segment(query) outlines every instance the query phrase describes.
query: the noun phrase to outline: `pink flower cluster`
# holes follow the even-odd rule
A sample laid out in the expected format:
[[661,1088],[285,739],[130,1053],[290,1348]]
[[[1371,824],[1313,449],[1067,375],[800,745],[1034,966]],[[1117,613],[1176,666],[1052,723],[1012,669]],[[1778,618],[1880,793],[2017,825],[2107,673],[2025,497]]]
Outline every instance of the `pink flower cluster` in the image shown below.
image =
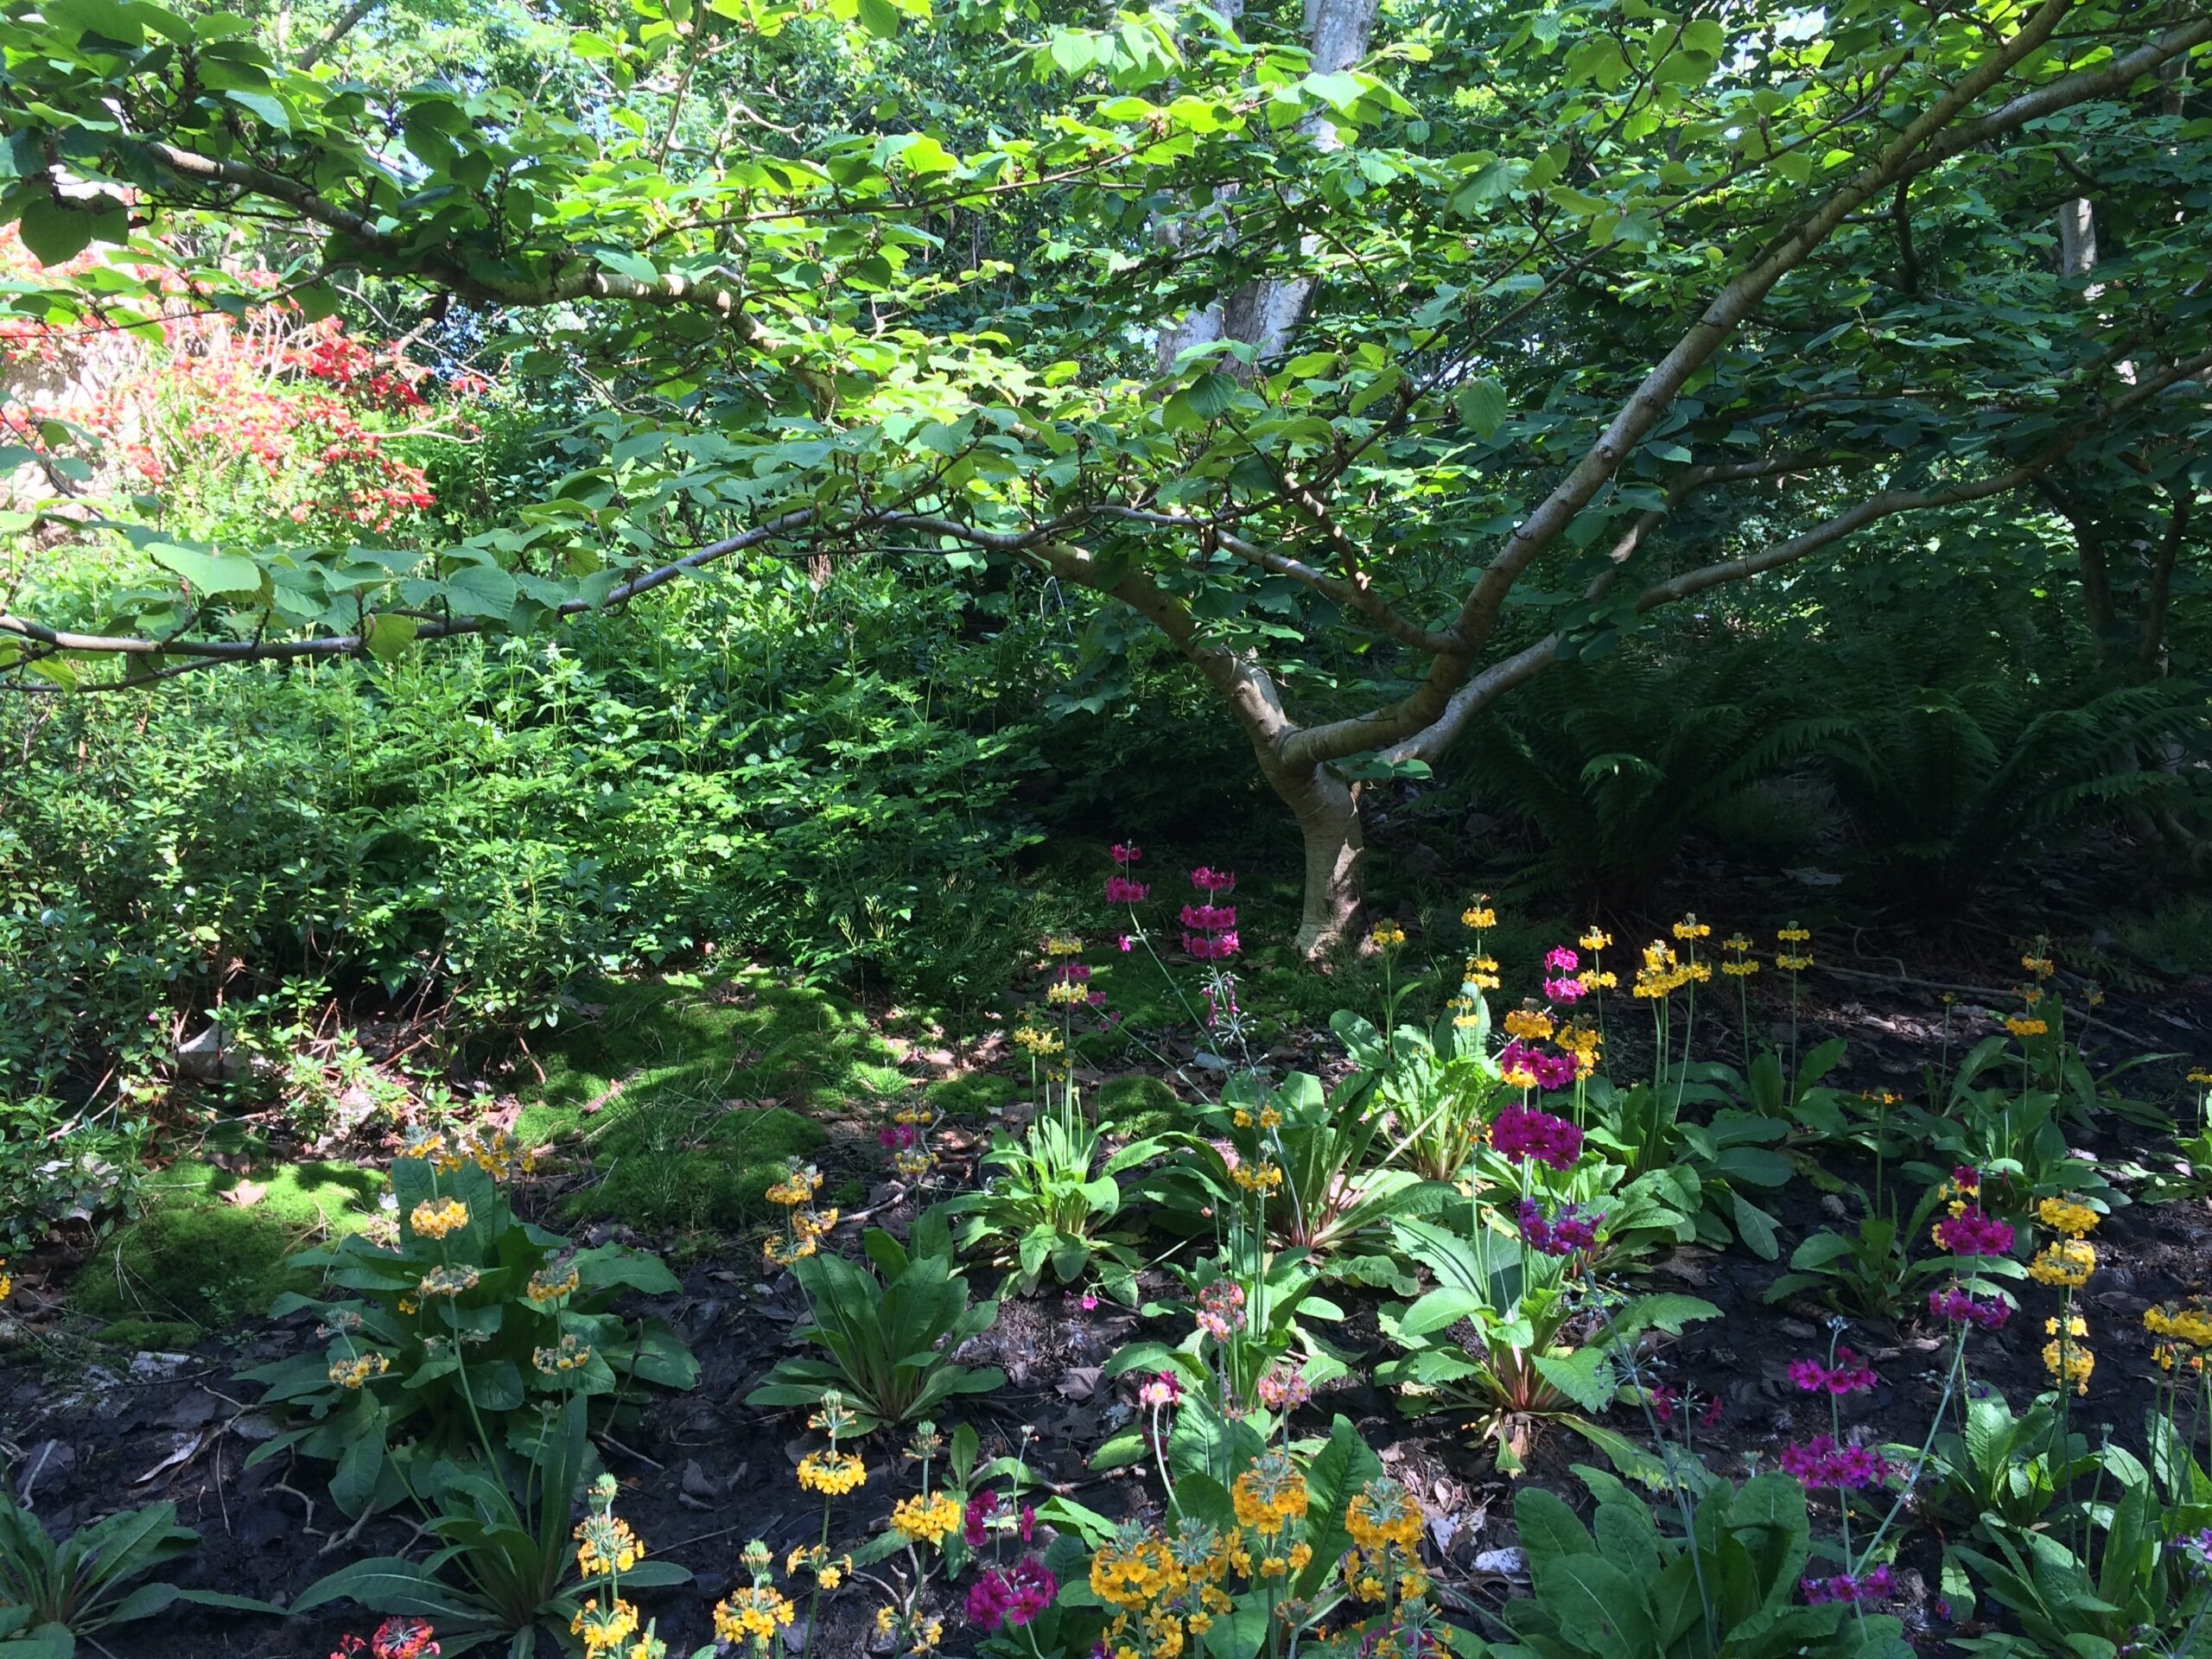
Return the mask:
[[[1226,961],[1239,951],[1236,908],[1209,901],[1183,906],[1179,917],[1185,931],[1181,939],[1186,955],[1201,961]],[[1234,889],[1236,875],[1202,867],[1190,873],[1191,882],[1202,893],[1216,897]]]
[[[1667,1383],[1660,1382],[1649,1389],[1649,1402],[1656,1420],[1662,1425],[1671,1424],[1678,1409],[1688,1403],[1685,1395]],[[1718,1427],[1725,1414],[1725,1402],[1717,1395],[1709,1399],[1699,1416],[1699,1426],[1709,1430]]]
[[1108,903],[1133,905],[1142,902],[1148,897],[1149,885],[1137,882],[1118,874],[1109,877],[1105,884],[1104,895]]
[[1958,1256],[1997,1256],[2010,1254],[2014,1243],[2015,1230],[2012,1224],[1973,1211],[1940,1221],[1932,1230],[1936,1242],[1950,1254]]
[[1141,861],[1142,855],[1142,848],[1133,843],[1116,842],[1109,848],[1109,855],[1116,864],[1125,868],[1128,866]]
[[1156,1373],[1140,1387],[1139,1402],[1145,1406],[1158,1408],[1173,1407],[1179,1402],[1183,1390],[1179,1378],[1174,1372],[1164,1370]]
[[1534,1078],[1537,1086],[1547,1091],[1558,1091],[1573,1084],[1578,1071],[1573,1056],[1543,1050],[1517,1039],[1507,1043],[1497,1056],[1500,1070],[1510,1077],[1516,1073]]
[[1587,988],[1578,976],[1579,957],[1577,952],[1566,947],[1554,947],[1545,957],[1544,964],[1548,975],[1542,982],[1543,995],[1551,1002],[1564,1006],[1574,1004],[1586,994]]
[[1781,1468],[1807,1486],[1853,1490],[1875,1485],[1891,1472],[1891,1466],[1878,1452],[1865,1446],[1837,1444],[1832,1436],[1822,1433],[1802,1445],[1784,1447],[1778,1459]]
[[1502,1109],[1491,1125],[1491,1143],[1501,1155],[1518,1160],[1533,1160],[1560,1172],[1573,1168],[1580,1158],[1585,1133],[1573,1123],[1548,1113],[1513,1105]]
[[1306,1403],[1311,1398],[1312,1388],[1303,1373],[1287,1362],[1280,1362],[1261,1376],[1256,1385],[1256,1392],[1262,1404],[1271,1409],[1279,1411],[1293,1409]]
[[1602,1211],[1586,1215],[1580,1205],[1569,1205],[1554,1218],[1548,1218],[1534,1198],[1523,1198],[1519,1207],[1519,1232],[1523,1243],[1544,1255],[1562,1256],[1577,1250],[1588,1250],[1594,1245],[1597,1231],[1605,1218]]
[[980,1629],[1020,1628],[1036,1619],[1051,1604],[1058,1588],[1054,1576],[1035,1555],[1025,1555],[1010,1568],[994,1567],[985,1569],[970,1588],[965,1599],[968,1621]]
[[1196,1319],[1198,1327],[1215,1340],[1225,1343],[1231,1335],[1243,1328],[1245,1324],[1245,1294],[1241,1285],[1230,1280],[1216,1280],[1201,1290]]
[[911,1151],[921,1145],[924,1138],[920,1127],[914,1124],[892,1124],[879,1130],[879,1141],[885,1148],[895,1151]]
[[1808,1604],[1850,1603],[1854,1604],[1884,1599],[1891,1594],[1891,1569],[1884,1564],[1859,1577],[1846,1573],[1824,1579],[1802,1578],[1800,1586]]
[[1830,1367],[1815,1359],[1802,1358],[1791,1361],[1787,1370],[1791,1380],[1801,1390],[1844,1395],[1872,1389],[1879,1381],[1875,1372],[1849,1346],[1840,1346],[1836,1351],[1836,1365]]
[[[972,1549],[983,1546],[994,1524],[1007,1518],[1010,1512],[1003,1499],[995,1491],[982,1491],[968,1499],[963,1516],[963,1537]],[[1034,1509],[1024,1503],[1014,1515],[1013,1529],[1025,1546],[1032,1541],[1035,1522]]]
[[1980,1299],[1955,1285],[1944,1289],[1929,1291],[1928,1302],[1930,1316],[1950,1322],[1972,1324],[1993,1331],[2003,1325],[2009,1318],[2012,1308],[2000,1298]]

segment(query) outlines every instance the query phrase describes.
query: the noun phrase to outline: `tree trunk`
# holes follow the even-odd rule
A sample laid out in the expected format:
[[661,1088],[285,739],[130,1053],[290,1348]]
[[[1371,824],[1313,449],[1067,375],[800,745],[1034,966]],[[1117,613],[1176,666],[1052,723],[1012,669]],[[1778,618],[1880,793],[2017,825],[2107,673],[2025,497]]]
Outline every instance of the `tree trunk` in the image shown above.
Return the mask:
[[1268,781],[1297,817],[1304,848],[1301,918],[1295,942],[1300,955],[1310,959],[1329,954],[1356,933],[1363,902],[1364,842],[1359,813],[1358,788],[1327,766],[1317,766],[1300,774],[1268,771]]

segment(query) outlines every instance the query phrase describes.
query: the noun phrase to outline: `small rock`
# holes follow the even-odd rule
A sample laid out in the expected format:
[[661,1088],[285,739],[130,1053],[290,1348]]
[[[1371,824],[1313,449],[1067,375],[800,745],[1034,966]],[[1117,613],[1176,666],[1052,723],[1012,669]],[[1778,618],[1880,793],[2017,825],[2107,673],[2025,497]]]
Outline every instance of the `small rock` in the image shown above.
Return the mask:
[[194,1363],[192,1355],[165,1352],[140,1352],[133,1356],[129,1363],[129,1374],[131,1381],[143,1382],[168,1380]]
[[259,1412],[248,1412],[233,1418],[229,1424],[230,1433],[251,1444],[262,1443],[275,1438],[281,1431],[276,1421]]
[[48,1440],[35,1446],[26,1452],[20,1463],[16,1491],[19,1502],[29,1507],[33,1491],[39,1484],[71,1468],[77,1459],[73,1448],[59,1440]]
[[1847,1207],[1839,1195],[1831,1193],[1822,1195],[1819,1201],[1821,1211],[1832,1220],[1841,1221],[1847,1217]]

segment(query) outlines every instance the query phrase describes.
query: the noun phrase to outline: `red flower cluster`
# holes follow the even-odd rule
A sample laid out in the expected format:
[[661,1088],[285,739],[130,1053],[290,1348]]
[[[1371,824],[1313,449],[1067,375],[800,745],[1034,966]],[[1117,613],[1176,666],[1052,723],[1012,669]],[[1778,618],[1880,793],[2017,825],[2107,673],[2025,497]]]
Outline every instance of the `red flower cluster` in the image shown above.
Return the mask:
[[419,1619],[393,1617],[381,1623],[372,1637],[365,1641],[355,1634],[340,1637],[339,1648],[330,1659],[355,1659],[366,1655],[369,1659],[436,1659],[440,1652],[431,1624]]

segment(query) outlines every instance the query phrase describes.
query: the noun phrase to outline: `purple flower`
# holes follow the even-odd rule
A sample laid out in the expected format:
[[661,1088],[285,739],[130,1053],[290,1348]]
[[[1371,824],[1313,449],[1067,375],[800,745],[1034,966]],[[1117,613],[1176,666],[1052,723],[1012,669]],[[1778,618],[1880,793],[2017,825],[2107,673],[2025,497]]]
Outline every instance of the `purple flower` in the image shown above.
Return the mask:
[[1992,1331],[2003,1325],[2009,1318],[2012,1308],[2000,1298],[1980,1299],[1955,1284],[1945,1289],[1930,1291],[1928,1300],[1930,1316],[1951,1322],[1973,1324]]
[[1548,1218],[1534,1198],[1522,1198],[1519,1210],[1519,1236],[1529,1248],[1545,1255],[1561,1256],[1593,1248],[1598,1228],[1604,1221],[1604,1213],[1585,1214],[1579,1205],[1571,1205],[1563,1209],[1556,1218]]
[[1972,1211],[1936,1223],[1932,1233],[1936,1243],[1950,1254],[1958,1256],[1995,1256],[2009,1255],[2014,1246],[2015,1229],[2009,1224]]
[[1576,1065],[1572,1056],[1551,1052],[1516,1039],[1509,1043],[1499,1052],[1498,1063],[1502,1071],[1510,1079],[1516,1077],[1533,1080],[1536,1085],[1549,1092],[1568,1088],[1576,1077]]
[[1580,1159],[1585,1134],[1577,1125],[1549,1114],[1511,1104],[1500,1112],[1491,1124],[1491,1143],[1501,1155],[1518,1160],[1533,1160],[1560,1172],[1572,1169]]
[[1058,1588],[1054,1576],[1035,1555],[1025,1555],[1009,1569],[995,1567],[986,1569],[970,1588],[965,1601],[969,1623],[985,1630],[1027,1626],[1049,1606]]
[[1777,1459],[1783,1471],[1798,1478],[1804,1486],[1854,1490],[1875,1485],[1892,1471],[1878,1452],[1865,1446],[1838,1445],[1830,1435],[1822,1434],[1802,1445],[1784,1447]]
[[1883,1564],[1859,1578],[1846,1573],[1824,1579],[1802,1578],[1801,1587],[1809,1605],[1834,1603],[1855,1604],[1887,1598],[1892,1589],[1891,1568]]
[[1837,1363],[1832,1368],[1815,1360],[1802,1358],[1790,1362],[1787,1370],[1791,1380],[1801,1390],[1843,1395],[1873,1389],[1879,1378],[1848,1345],[1837,1349]]

